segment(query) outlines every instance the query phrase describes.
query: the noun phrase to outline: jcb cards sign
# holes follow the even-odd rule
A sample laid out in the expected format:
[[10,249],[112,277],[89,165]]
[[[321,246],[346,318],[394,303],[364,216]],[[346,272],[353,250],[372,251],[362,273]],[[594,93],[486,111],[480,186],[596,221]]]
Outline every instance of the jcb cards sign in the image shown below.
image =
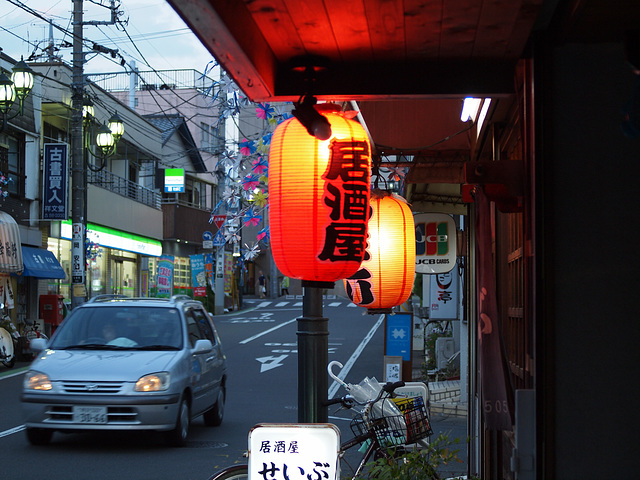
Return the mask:
[[450,272],[456,264],[457,240],[456,227],[453,219],[450,215],[437,213],[423,213],[414,215],[416,234],[416,264],[415,269],[416,273],[434,274]]

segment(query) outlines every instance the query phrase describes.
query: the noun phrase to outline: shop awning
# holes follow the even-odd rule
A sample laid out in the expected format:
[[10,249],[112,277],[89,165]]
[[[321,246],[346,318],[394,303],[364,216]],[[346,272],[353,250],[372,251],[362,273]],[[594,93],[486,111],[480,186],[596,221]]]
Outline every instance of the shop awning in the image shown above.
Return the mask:
[[22,246],[22,256],[24,263],[24,269],[21,275],[41,278],[54,279],[62,279],[66,277],[65,272],[53,253],[45,249],[26,247]]
[[23,264],[20,235],[18,226],[13,217],[5,212],[0,211],[0,273],[20,273],[23,269]]

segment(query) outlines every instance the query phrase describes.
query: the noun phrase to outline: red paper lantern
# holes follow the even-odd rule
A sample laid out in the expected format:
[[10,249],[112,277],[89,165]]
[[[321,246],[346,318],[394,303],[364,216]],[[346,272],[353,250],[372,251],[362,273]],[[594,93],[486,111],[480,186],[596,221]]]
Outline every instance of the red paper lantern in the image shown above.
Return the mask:
[[269,159],[269,219],[272,251],[275,262],[281,272],[288,277],[310,281],[331,282],[348,277],[357,271],[364,257],[366,245],[366,233],[370,191],[370,146],[366,132],[360,124],[340,114],[336,106],[323,104],[315,107],[330,121],[332,136],[323,142],[310,135],[304,126],[294,117],[279,124],[272,137]]
[[368,238],[367,255],[360,268],[354,275],[344,281],[347,294],[354,304],[368,308],[369,313],[390,312],[392,308],[405,302],[409,297],[413,288],[415,271],[415,229],[413,215],[405,200],[397,195],[377,190],[371,194],[371,205],[372,215],[368,225]]

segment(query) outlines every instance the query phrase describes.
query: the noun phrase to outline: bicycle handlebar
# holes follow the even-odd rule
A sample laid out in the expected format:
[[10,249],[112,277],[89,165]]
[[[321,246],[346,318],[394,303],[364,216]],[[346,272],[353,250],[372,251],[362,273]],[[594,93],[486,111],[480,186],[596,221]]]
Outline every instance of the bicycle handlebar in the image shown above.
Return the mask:
[[[382,386],[382,387],[376,398],[364,403],[371,403],[372,404],[378,402],[382,397],[385,392],[392,397],[395,390],[405,385],[404,381],[399,381],[397,382],[388,382]],[[354,407],[358,403],[353,396],[349,395],[344,395],[346,396],[329,399],[323,402],[323,406],[329,406],[337,404],[341,404],[345,408],[349,409]]]

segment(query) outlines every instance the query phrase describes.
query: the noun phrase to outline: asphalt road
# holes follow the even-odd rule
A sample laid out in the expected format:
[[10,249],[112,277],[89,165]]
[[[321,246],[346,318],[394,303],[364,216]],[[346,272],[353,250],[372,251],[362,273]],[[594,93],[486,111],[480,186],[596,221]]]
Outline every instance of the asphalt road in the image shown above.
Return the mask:
[[[0,427],[0,478],[13,480],[41,478],[55,479],[182,479],[205,480],[219,469],[238,463],[246,463],[247,437],[251,428],[260,423],[297,423],[297,320],[302,314],[302,299],[282,299],[246,302],[244,310],[214,317],[227,357],[229,376],[227,402],[224,421],[220,427],[205,427],[201,418],[194,419],[187,446],[179,449],[165,447],[160,435],[150,432],[55,434],[50,446],[34,447],[28,444],[21,421],[19,399],[23,374],[28,364],[18,364],[11,371],[0,365],[0,395],[2,399]],[[345,379],[349,383],[357,383],[366,376],[382,378],[384,334],[379,315],[366,315],[361,308],[349,307],[346,300],[339,298],[325,298],[322,314],[329,319],[329,360],[337,360],[346,365],[352,365]],[[330,412],[329,421],[341,428],[343,438],[349,438],[349,412]],[[457,420],[448,430],[451,434],[464,438],[464,422]],[[434,430],[450,427],[434,420]],[[344,394],[344,389],[333,387],[336,395]]]

